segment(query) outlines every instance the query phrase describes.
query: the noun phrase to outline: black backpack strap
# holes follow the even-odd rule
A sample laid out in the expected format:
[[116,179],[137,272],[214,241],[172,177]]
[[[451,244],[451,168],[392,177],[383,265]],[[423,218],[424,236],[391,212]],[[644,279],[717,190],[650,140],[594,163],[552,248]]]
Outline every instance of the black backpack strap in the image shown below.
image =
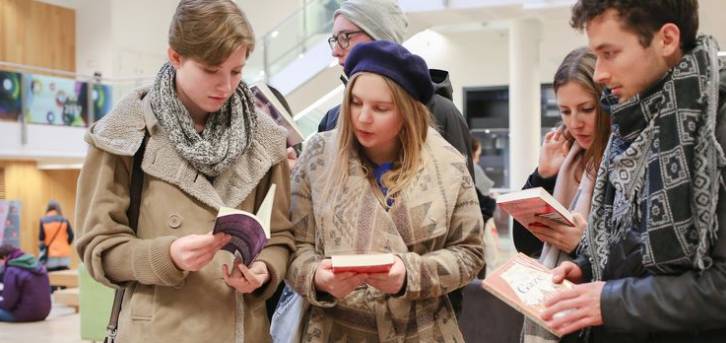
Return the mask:
[[[149,135],[145,129],[145,134],[141,144],[134,156],[132,162],[132,169],[130,185],[130,203],[127,211],[127,215],[129,219],[129,226],[136,234],[138,223],[140,206],[143,182],[144,174],[141,169],[141,165],[146,145]],[[113,343],[117,334],[119,314],[121,310],[121,306],[126,288],[116,289],[110,318],[107,327],[104,343]]]

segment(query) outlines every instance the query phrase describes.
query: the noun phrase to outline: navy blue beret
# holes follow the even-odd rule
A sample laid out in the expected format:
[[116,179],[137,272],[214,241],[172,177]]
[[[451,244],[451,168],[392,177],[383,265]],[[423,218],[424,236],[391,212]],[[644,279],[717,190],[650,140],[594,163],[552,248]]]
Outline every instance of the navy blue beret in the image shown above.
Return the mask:
[[384,76],[394,81],[410,94],[414,98],[425,104],[430,100],[434,93],[432,82],[427,65],[421,57],[410,52],[404,47],[397,43],[383,40],[378,40],[356,45],[347,56],[344,67],[345,74],[349,77],[359,72],[369,72]]

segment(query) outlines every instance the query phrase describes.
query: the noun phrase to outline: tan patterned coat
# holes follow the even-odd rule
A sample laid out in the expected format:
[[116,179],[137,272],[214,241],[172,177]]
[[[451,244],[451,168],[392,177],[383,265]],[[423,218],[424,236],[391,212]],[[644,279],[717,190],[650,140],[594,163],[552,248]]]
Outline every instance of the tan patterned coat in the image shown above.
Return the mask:
[[[414,181],[406,188],[390,210],[386,211],[375,197],[371,184],[363,173],[359,159],[350,164],[351,175],[344,187],[343,195],[332,201],[323,201],[328,167],[333,164],[335,149],[335,131],[320,134],[311,138],[294,171],[292,183],[291,216],[294,226],[297,250],[289,267],[288,280],[312,305],[303,320],[302,341],[308,342],[464,342],[446,293],[468,284],[483,266],[483,224],[476,193],[463,156],[452,147],[434,130],[430,128],[423,155],[424,163]],[[386,295],[372,287],[360,288],[343,299],[335,299],[327,293],[316,292],[313,282],[314,272],[320,260],[332,254],[391,252],[401,257],[407,270],[405,292],[399,296]]]

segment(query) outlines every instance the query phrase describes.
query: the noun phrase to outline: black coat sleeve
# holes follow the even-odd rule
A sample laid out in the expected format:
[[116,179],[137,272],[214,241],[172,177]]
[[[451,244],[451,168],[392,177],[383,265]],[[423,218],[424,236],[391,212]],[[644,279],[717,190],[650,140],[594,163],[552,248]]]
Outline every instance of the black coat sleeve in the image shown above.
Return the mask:
[[[518,222],[515,220],[513,224],[512,238],[517,251],[521,252],[531,257],[539,257],[543,247],[543,243],[528,230]],[[536,169],[529,177],[522,189],[528,189],[537,187],[541,187],[551,194],[553,193],[556,180],[556,176],[545,178],[540,175]]]
[[[629,277],[606,282],[601,294],[601,306],[604,325],[609,329],[630,332],[644,332],[703,331],[715,329],[725,329],[724,310],[726,306],[726,235],[720,234],[711,254],[713,261],[711,267],[702,272],[691,270],[679,275],[650,275],[643,277]],[[726,201],[719,200],[720,225],[726,225]],[[726,197],[726,192],[722,191],[719,199]]]
[[446,141],[464,155],[467,161],[467,168],[473,180],[474,178],[474,171],[471,147],[472,138],[467,124],[458,108],[448,99],[440,95],[435,94],[427,106],[431,112],[436,123],[436,127],[438,131]]

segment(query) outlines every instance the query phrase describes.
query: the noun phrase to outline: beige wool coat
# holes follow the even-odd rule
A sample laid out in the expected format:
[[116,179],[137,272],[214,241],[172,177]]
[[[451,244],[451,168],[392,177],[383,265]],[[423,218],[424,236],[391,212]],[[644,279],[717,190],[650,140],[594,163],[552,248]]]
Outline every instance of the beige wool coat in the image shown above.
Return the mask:
[[[90,274],[96,280],[110,287],[127,286],[119,322],[118,342],[270,342],[265,300],[272,295],[286,272],[289,253],[295,247],[289,219],[289,170],[286,160],[285,133],[266,116],[258,115],[258,128],[249,148],[237,162],[211,183],[179,156],[164,134],[151,109],[145,90],[140,90],[121,101],[115,110],[89,129],[86,139],[90,146],[78,183],[76,220],[78,224],[77,250]],[[277,185],[271,229],[271,238],[257,259],[267,264],[271,279],[254,293],[242,296],[223,281],[222,264],[232,264],[234,256],[221,249],[209,264],[197,272],[182,272],[174,266],[169,253],[171,243],[178,237],[191,234],[206,234],[211,232],[219,206],[228,206],[254,212],[259,206],[269,187],[273,183]],[[142,164],[144,179],[137,235],[128,226],[129,188],[132,158],[142,140],[146,128],[150,133]]]
[[[423,150],[423,164],[414,180],[395,201],[392,208],[387,212],[377,199],[358,159],[353,159],[349,167],[351,174],[340,197],[327,201],[325,195],[328,172],[336,153],[335,131],[319,134],[310,139],[293,172],[291,207],[297,250],[292,259],[287,281],[312,305],[303,319],[302,342],[464,342],[447,293],[468,284],[483,266],[483,222],[473,182],[467,170],[465,158],[442,138],[435,130],[430,129]],[[364,285],[343,299],[335,299],[327,293],[317,292],[313,280],[315,270],[322,259],[332,254],[391,252],[403,259],[407,272],[404,289],[400,295],[386,295],[372,287]]]

